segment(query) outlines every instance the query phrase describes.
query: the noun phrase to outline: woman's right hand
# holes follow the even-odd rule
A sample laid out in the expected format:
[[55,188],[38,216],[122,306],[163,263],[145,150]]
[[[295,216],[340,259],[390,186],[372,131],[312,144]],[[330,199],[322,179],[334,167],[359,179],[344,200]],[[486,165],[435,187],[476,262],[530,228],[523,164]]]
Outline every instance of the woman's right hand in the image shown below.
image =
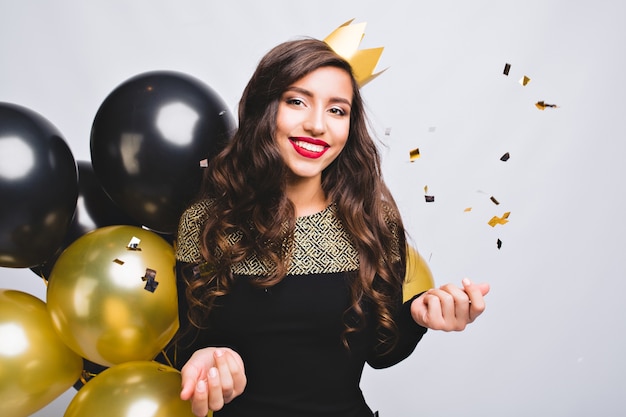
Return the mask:
[[182,400],[190,400],[193,414],[199,417],[206,417],[210,410],[215,411],[219,410],[226,404],[242,393],[247,383],[243,361],[238,353],[229,348],[221,347],[208,347],[195,352],[181,370],[182,378],[182,388],[180,396]]

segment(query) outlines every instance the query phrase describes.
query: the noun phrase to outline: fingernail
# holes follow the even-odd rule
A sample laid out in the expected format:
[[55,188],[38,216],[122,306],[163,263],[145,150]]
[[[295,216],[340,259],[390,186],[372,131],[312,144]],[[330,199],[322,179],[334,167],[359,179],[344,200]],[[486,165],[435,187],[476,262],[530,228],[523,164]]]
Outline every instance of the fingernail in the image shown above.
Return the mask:
[[213,378],[217,377],[218,373],[218,372],[217,368],[213,367],[209,369],[208,376],[212,378]]
[[462,281],[462,282],[464,286],[468,286],[472,284],[471,283],[470,279],[466,278],[465,277]]
[[221,350],[219,349],[215,351],[216,358],[217,357],[222,357],[224,354],[225,353]]
[[196,391],[199,392],[205,392],[207,388],[207,384],[205,380],[203,379],[197,382]]

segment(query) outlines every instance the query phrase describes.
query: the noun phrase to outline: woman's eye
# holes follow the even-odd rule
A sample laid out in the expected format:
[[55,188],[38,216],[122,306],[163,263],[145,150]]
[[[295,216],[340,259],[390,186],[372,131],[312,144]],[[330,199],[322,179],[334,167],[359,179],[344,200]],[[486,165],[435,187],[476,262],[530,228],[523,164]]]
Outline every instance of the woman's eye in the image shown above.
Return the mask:
[[291,98],[286,100],[287,104],[298,106],[302,105],[303,103],[304,102],[300,99],[295,98]]
[[346,113],[343,109],[334,107],[335,108],[331,108],[329,111],[333,114],[341,116],[345,115]]

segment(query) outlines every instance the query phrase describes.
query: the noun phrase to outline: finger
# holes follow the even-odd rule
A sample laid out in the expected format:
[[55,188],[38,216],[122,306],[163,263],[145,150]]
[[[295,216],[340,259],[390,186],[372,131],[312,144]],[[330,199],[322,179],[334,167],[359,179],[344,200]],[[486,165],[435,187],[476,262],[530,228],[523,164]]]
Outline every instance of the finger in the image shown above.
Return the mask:
[[241,394],[246,386],[247,380],[244,367],[243,362],[240,356],[229,351],[227,351],[225,355],[230,371],[233,381],[233,391],[232,398],[225,402],[229,402],[233,398]]
[[183,400],[189,400],[194,394],[196,387],[201,375],[201,370],[193,365],[185,365],[181,371],[181,382],[182,390],[181,388],[180,398]]
[[229,402],[233,398],[234,385],[231,370],[225,354],[224,350],[218,348],[214,353],[215,365],[219,373],[222,395],[225,402]]
[[429,290],[429,292],[424,295],[424,306],[425,308],[422,314],[422,319],[426,327],[436,330],[439,330],[443,328],[444,323],[441,300],[434,292],[434,290]]
[[209,411],[208,398],[208,383],[207,379],[200,379],[195,385],[194,393],[191,399],[191,405],[192,413],[196,416],[200,417],[207,416]]
[[208,408],[214,411],[220,410],[224,405],[224,398],[222,392],[222,386],[221,381],[220,374],[217,368],[213,367],[209,369],[208,376]]
[[482,295],[484,296],[488,294],[490,290],[490,285],[487,283],[479,283],[481,284],[476,284],[479,288]]
[[463,282],[464,289],[468,296],[471,302],[469,313],[469,319],[471,323],[485,310],[486,306],[484,296],[489,290],[489,284],[473,284],[469,279],[465,278]]
[[449,322],[456,319],[457,313],[456,298],[459,297],[458,290],[451,285],[447,285],[437,289],[433,289],[429,290],[429,293],[437,297],[439,301],[442,319],[445,322]]
[[462,289],[455,285],[447,284],[441,288],[452,296],[454,305],[453,304],[454,316],[458,320],[456,321],[466,322],[469,316],[470,299],[466,291]]

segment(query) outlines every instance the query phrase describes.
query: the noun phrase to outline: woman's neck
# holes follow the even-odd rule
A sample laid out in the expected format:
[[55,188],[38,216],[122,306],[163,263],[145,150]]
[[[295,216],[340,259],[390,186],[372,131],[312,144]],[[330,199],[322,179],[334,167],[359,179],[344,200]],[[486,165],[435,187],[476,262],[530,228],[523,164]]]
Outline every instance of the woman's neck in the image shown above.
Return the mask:
[[288,182],[286,190],[286,197],[294,204],[296,217],[300,217],[316,213],[325,209],[329,203],[321,185],[321,181],[316,181],[312,179],[296,179]]

